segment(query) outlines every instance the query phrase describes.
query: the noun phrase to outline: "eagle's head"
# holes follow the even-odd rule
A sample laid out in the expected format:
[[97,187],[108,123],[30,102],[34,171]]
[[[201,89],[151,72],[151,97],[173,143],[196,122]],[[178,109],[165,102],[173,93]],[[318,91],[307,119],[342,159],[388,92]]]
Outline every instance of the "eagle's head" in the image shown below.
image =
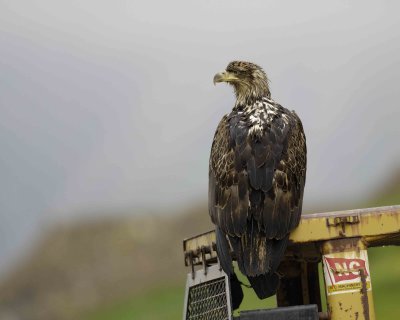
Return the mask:
[[233,61],[228,64],[226,70],[216,74],[214,77],[214,84],[221,82],[226,82],[232,85],[234,88],[237,99],[237,103],[242,104],[247,104],[263,97],[270,97],[270,93],[267,76],[261,67],[251,62],[237,61]]

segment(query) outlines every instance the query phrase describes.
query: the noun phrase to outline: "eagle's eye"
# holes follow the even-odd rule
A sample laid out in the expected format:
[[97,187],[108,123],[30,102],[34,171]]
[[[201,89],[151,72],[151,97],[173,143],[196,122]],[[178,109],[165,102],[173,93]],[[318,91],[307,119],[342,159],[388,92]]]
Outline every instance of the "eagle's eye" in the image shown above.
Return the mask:
[[234,75],[239,76],[245,74],[245,70],[236,69],[232,69],[230,70],[226,70],[229,71],[231,73],[236,74]]

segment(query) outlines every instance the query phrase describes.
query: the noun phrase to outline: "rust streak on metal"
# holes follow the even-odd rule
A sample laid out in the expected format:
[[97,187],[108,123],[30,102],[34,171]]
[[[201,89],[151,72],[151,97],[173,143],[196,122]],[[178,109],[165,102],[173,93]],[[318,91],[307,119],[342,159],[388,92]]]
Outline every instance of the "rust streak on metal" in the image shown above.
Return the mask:
[[[289,248],[295,245],[303,246],[312,242],[337,239],[361,237],[363,241],[368,247],[375,246],[400,244],[400,206],[395,206],[361,209],[333,212],[302,215],[299,227],[291,233]],[[192,237],[185,239],[183,243],[183,249],[185,253],[192,251],[196,255],[200,255],[199,248],[203,245],[210,246],[212,250],[211,255],[207,257],[207,262],[212,262],[216,261],[217,256],[215,247],[213,245],[216,241],[215,231],[214,230]],[[194,260],[195,265],[201,265],[201,257]],[[189,261],[185,260],[185,265],[189,266]]]
[[369,303],[368,301],[367,290],[366,275],[364,269],[360,269],[359,271],[362,285],[361,290],[361,301],[363,308],[364,319],[368,320],[370,319],[369,310]]

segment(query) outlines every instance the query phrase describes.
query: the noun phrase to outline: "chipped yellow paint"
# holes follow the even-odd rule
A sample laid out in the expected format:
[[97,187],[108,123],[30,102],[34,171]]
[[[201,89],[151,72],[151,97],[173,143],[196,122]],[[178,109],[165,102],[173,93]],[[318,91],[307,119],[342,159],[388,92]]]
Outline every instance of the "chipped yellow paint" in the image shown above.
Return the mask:
[[[355,238],[351,239],[341,239],[323,242],[322,246],[325,282],[327,297],[328,310],[332,320],[346,319],[369,320],[374,320],[375,316],[372,292],[372,288],[366,247],[360,238]],[[331,265],[327,262],[327,258],[338,260],[335,271],[331,269]],[[352,266],[358,266],[358,270],[353,270]],[[362,264],[356,261],[362,261]],[[339,267],[342,262],[343,264]]]
[[[292,244],[299,244],[326,240],[361,237],[368,247],[375,246],[395,244],[400,245],[400,205],[392,206],[341,211],[324,213],[319,213],[303,215],[298,226],[290,235],[290,240]],[[190,238],[184,240],[184,252],[192,251],[196,251],[202,246],[210,246],[216,242],[214,231],[210,231],[197,236]],[[215,259],[215,254],[211,256]],[[339,220],[342,219],[342,224]]]
[[[288,259],[304,259],[311,258],[315,261],[321,260],[321,253],[328,255],[343,252],[344,258],[348,255],[358,255],[368,247],[387,245],[400,245],[400,205],[392,206],[313,214],[303,215],[297,228],[291,233],[289,246],[286,254]],[[374,310],[370,275],[364,275],[362,270],[359,268],[361,281],[326,288],[327,294],[328,309],[332,320],[346,319],[363,320],[375,320]],[[216,239],[214,231],[210,231],[183,241],[183,246],[185,257],[185,265],[189,266],[191,261],[195,265],[201,265],[203,256],[208,264],[217,263],[216,248]],[[353,272],[352,268],[348,268],[346,272]],[[336,272],[343,272],[338,268]]]
[[[293,243],[299,243],[335,239],[357,237],[363,237],[363,240],[369,243],[369,246],[379,245],[380,240],[384,237],[388,238],[389,244],[400,244],[400,206],[390,206],[384,207],[351,210],[325,213],[319,213],[303,215],[299,225],[292,233],[290,238]],[[342,218],[343,223],[339,222]],[[336,224],[333,223],[336,218]]]

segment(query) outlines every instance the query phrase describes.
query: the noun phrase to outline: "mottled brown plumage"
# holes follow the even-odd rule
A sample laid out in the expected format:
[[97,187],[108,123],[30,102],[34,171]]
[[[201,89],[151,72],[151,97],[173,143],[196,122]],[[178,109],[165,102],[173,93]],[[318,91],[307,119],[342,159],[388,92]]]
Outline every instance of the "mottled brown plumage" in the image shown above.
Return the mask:
[[233,274],[231,250],[235,256],[241,272],[247,276],[258,296],[264,298],[274,294],[279,281],[276,271],[286,249],[289,233],[298,225],[301,213],[306,171],[306,142],[301,122],[296,113],[283,107],[271,99],[267,76],[260,67],[252,63],[237,61],[230,63],[224,72],[217,74],[214,78],[214,82],[226,82],[233,85],[237,100],[233,110],[222,118],[217,128],[212,145],[209,167],[209,212],[212,220],[216,227],[218,255],[223,269],[229,274]]

